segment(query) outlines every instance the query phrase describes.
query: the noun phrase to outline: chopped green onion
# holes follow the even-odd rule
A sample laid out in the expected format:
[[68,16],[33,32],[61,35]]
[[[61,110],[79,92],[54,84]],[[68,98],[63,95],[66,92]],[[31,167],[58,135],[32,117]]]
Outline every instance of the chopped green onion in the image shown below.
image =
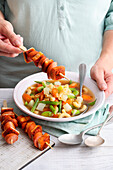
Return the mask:
[[68,95],[67,94],[68,98],[74,99],[76,97],[73,95]]
[[48,111],[44,111],[46,112],[41,113],[41,115],[47,117],[51,117],[52,116],[52,112]]
[[27,100],[24,105],[27,106],[28,104]]
[[79,93],[79,91],[74,88],[69,88],[73,93],[76,97]]
[[69,83],[69,85],[72,84],[72,80],[70,80]]
[[69,105],[73,108],[71,109],[75,109],[77,108],[73,105],[71,104]]
[[79,94],[79,91],[77,90],[72,93],[76,96]]
[[74,88],[68,88],[73,92],[77,90]]
[[52,112],[52,113],[56,114],[56,109],[51,105],[49,106]]
[[42,82],[40,81],[33,81],[39,84],[42,84]]
[[46,81],[47,86],[48,85],[52,83],[51,82]]
[[46,87],[46,83],[44,81],[40,82],[42,81],[35,81],[36,83],[41,84],[42,84],[44,88]]
[[44,86],[41,86],[37,88],[37,91],[40,92],[44,89]]
[[35,95],[31,93],[30,96],[34,96]]
[[59,108],[59,112],[61,112],[62,105],[62,101],[60,101]]
[[46,87],[46,83],[44,82],[42,82],[43,87],[45,88]]
[[59,105],[60,103],[61,102],[51,101],[39,101],[39,103],[42,103],[52,105]]
[[74,115],[72,116],[80,114],[80,111],[78,110],[72,110],[72,112],[70,112]]
[[37,98],[31,110],[31,112],[34,112],[38,104],[39,100],[39,98]]
[[93,106],[95,103],[97,99],[95,99],[95,101],[88,103],[89,106]]

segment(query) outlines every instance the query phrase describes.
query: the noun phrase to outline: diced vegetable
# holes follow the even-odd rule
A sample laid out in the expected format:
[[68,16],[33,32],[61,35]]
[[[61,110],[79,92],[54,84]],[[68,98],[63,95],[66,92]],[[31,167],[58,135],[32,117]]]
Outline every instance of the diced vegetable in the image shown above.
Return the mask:
[[47,104],[41,103],[39,103],[36,109],[40,111],[44,111],[43,110],[46,105]]
[[72,83],[68,86],[71,88],[76,88],[77,87],[77,83]]
[[69,88],[73,93],[76,97],[79,93],[79,91],[74,88]]
[[39,84],[42,84],[42,82],[40,81],[33,81]]
[[73,109],[71,113],[72,113],[72,117],[73,116],[80,114],[80,111],[75,109]]
[[64,105],[63,106],[66,112],[68,112],[73,108],[67,103]]
[[78,90],[74,90],[76,91],[73,91],[73,93],[75,96],[79,95],[79,91]]
[[88,105],[93,106],[95,103],[97,99],[96,99],[92,102],[88,103]]
[[68,98],[74,99],[75,97],[75,95],[73,94],[71,94],[66,96],[68,96]]
[[32,99],[30,95],[26,93],[23,94],[23,99],[29,103]]
[[66,100],[66,104],[67,103],[71,105],[73,101],[73,99],[69,98]]
[[43,82],[39,81],[35,81],[36,83],[41,84],[44,86],[42,87],[46,87],[46,82],[42,81]]
[[44,94],[47,94],[45,95],[49,94],[50,90],[50,88],[46,87],[44,89]]
[[24,104],[26,107],[28,104],[27,100]]
[[42,84],[45,89],[46,86],[46,82],[43,81]]
[[53,97],[58,97],[58,89],[57,88],[53,88],[51,93]]
[[60,86],[56,89],[58,89],[58,93],[59,93],[63,90],[63,86]]
[[82,103],[83,102],[83,98],[80,96],[78,96],[76,100],[78,103]]
[[49,106],[52,112],[52,113],[56,114],[56,109],[51,105]]
[[77,90],[74,88],[70,88],[69,86],[69,89],[73,92]]
[[64,96],[63,94],[61,100],[66,101],[68,98],[68,96],[64,94]]
[[48,111],[44,111],[46,112],[41,113],[41,115],[47,117],[51,117],[52,116],[52,112]]
[[35,95],[31,93],[30,96],[34,96]]
[[42,86],[41,86],[37,88],[37,91],[40,92],[45,88]]
[[59,108],[59,112],[61,112],[62,105],[62,101],[60,101]]
[[83,100],[88,101],[92,100],[92,96],[85,94],[82,95]]
[[33,101],[35,100],[31,100],[28,104],[27,106],[30,108],[32,108],[35,102]]
[[34,92],[37,92],[39,87],[43,87],[42,84],[37,84],[37,86],[34,90],[36,91]]
[[58,118],[59,114],[53,114],[52,117],[54,118]]
[[61,83],[62,82],[57,81],[53,83],[55,84],[53,85],[59,85],[60,87]]
[[39,103],[42,103],[52,105],[59,105],[60,103],[61,102],[51,101],[39,101]]
[[39,98],[37,98],[31,110],[31,112],[34,112],[38,104],[39,100]]
[[47,86],[48,85],[52,83],[51,82],[46,81]]
[[72,84],[72,80],[70,80],[69,83],[69,85]]
[[75,109],[77,108],[73,105],[71,104],[69,105],[73,108],[71,109]]

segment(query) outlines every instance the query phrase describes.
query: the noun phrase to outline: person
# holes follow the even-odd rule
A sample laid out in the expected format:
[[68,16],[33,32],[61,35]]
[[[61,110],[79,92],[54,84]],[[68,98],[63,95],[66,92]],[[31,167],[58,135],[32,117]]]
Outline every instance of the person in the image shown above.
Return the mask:
[[[108,97],[113,91],[113,76],[112,72],[113,64],[113,1],[109,0],[99,1],[98,0],[94,1],[88,0],[83,1],[55,0],[56,1],[51,0],[47,1],[43,0],[26,1],[10,0],[0,0],[0,67],[0,87],[13,87],[23,78],[31,74],[42,71],[32,64],[34,63],[26,64],[19,48],[22,44],[28,48],[33,47],[37,50],[43,52],[48,58],[52,58],[53,60],[58,62],[58,65],[64,65],[67,71],[77,71],[79,63],[86,63],[90,72],[91,78],[95,80],[97,84],[100,89],[105,91],[106,97]],[[24,44],[23,41],[22,36],[24,39]]]

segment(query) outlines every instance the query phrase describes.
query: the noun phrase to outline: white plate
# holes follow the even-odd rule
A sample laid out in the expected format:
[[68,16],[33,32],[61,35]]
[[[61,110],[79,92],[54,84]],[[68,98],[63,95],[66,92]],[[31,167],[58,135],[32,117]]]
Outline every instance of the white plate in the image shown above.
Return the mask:
[[[97,86],[95,81],[88,77],[85,78],[84,85],[86,86],[94,93],[95,97],[97,100],[95,104],[89,111],[82,115],[82,114],[78,116],[67,118],[51,118],[38,115],[35,114],[30,111],[25,107],[23,103],[22,96],[25,91],[27,88],[28,87],[35,83],[34,81],[38,81],[47,80],[47,74],[42,72],[41,73],[37,73],[29,76],[20,81],[16,86],[14,90],[14,95],[13,93],[14,100],[16,104],[21,110],[27,114],[36,118],[37,118],[49,121],[58,122],[62,122],[71,121],[85,117],[92,114],[102,106],[105,100],[105,96],[104,92],[99,90]],[[73,72],[66,71],[66,77],[74,81],[79,82],[79,78],[77,73]]]

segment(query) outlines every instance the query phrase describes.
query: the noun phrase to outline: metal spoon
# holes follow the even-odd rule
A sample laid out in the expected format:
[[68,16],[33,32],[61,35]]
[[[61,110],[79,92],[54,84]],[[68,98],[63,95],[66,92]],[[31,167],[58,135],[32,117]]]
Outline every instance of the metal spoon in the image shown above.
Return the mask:
[[91,136],[85,139],[84,143],[88,146],[93,147],[99,146],[103,144],[105,141],[100,135],[100,132],[106,123],[111,117],[113,115],[109,114],[107,118],[104,122],[103,124],[102,122],[102,125],[97,135],[98,136]]
[[79,79],[80,85],[80,89],[79,93],[81,93],[78,95],[82,96],[82,89],[84,81],[86,74],[86,64],[82,63],[84,64],[80,64],[79,67]]
[[[82,90],[84,81],[86,74],[86,64],[83,63],[79,65],[79,80],[80,86],[79,95],[82,96]],[[89,108],[87,104],[87,108],[81,113],[79,114],[84,114],[88,109]]]
[[[62,135],[57,139],[62,143],[70,145],[74,145],[79,144],[83,142],[83,140],[85,133],[86,133],[91,130],[98,127],[102,126],[104,123],[100,123],[102,124],[99,124],[89,128],[77,135],[75,134],[66,134]],[[105,120],[106,125],[112,123],[113,121],[113,114],[110,114],[106,120],[106,122]],[[87,142],[85,139],[85,144],[87,144],[89,146],[88,144],[90,143],[88,141],[92,142],[91,141],[93,140],[88,140],[88,139],[87,137]],[[95,137],[96,136],[91,136],[91,137]],[[92,139],[90,137],[88,138]]]

